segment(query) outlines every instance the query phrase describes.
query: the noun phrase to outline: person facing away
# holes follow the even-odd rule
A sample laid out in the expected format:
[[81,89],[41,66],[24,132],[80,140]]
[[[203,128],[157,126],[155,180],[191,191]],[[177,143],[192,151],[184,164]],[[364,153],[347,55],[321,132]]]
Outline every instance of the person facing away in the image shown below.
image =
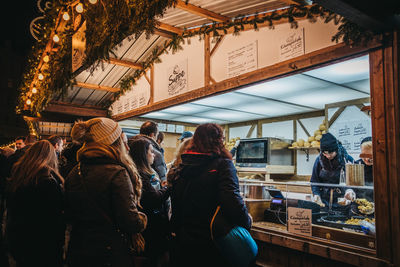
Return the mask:
[[169,256],[168,252],[170,236],[171,235],[170,230],[168,212],[169,207],[167,201],[171,192],[168,187],[162,187],[159,179],[151,166],[154,160],[153,146],[146,138],[137,138],[129,141],[130,150],[130,154],[137,168],[141,178],[142,184],[142,196],[140,202],[144,213],[147,215],[148,221],[147,227],[143,233],[143,236],[145,240],[145,249],[144,254],[149,260],[149,264],[146,266],[167,266]]
[[130,139],[134,139],[143,137],[147,139],[152,145],[153,147],[153,151],[154,155],[155,155],[153,164],[151,165],[152,167],[157,173],[162,183],[167,180],[166,179],[167,167],[165,162],[163,153],[160,146],[159,145],[156,141],[159,132],[158,130],[158,126],[155,122],[149,121],[145,121],[141,126],[140,130],[140,134],[130,138]]
[[[239,191],[238,179],[231,155],[224,146],[223,141],[224,137],[222,128],[216,124],[208,123],[198,126],[185,152],[181,156],[182,162],[176,171],[169,173],[168,181],[172,183],[171,200],[172,213],[171,222],[172,230],[176,237],[176,244],[173,257],[175,266],[229,266],[216,247],[211,239],[210,232],[210,222],[218,205],[220,205],[222,214],[232,226],[240,226],[249,230],[251,226],[251,219]],[[227,233],[232,229],[223,229]]]
[[127,152],[121,136],[122,130],[116,122],[108,118],[99,117],[91,119],[85,122],[81,121],[76,122],[71,131],[72,139],[84,145],[77,152],[78,163],[68,175],[65,185],[66,212],[67,222],[71,225],[71,230],[67,261],[71,267],[82,266],[133,266],[133,260],[130,253],[128,244],[130,237],[134,237],[133,245],[137,244],[139,233],[143,231],[146,226],[147,218],[145,214],[137,211],[141,193],[141,182],[135,166]]
[[160,150],[164,156],[164,147],[163,149],[162,144],[164,140],[164,138],[165,136],[163,132],[159,132],[157,136],[156,141],[160,148]]
[[[341,171],[345,172],[345,166],[346,162],[354,162],[353,158],[348,153],[338,140],[330,133],[327,133],[322,135],[320,142],[320,153],[317,157],[314,163],[310,182],[313,183],[339,184]],[[311,185],[314,201],[327,207],[330,200],[330,192],[333,188],[333,202],[336,206],[338,196],[342,194],[341,189],[316,185]],[[351,192],[346,190],[345,194],[345,198],[350,198]]]
[[6,240],[9,250],[16,262],[18,266],[44,266],[53,267],[62,266],[62,256],[64,241],[65,225],[64,218],[63,185],[64,179],[58,174],[58,164],[55,151],[51,143],[46,140],[41,140],[30,147],[13,167],[11,177],[7,189],[7,199]]

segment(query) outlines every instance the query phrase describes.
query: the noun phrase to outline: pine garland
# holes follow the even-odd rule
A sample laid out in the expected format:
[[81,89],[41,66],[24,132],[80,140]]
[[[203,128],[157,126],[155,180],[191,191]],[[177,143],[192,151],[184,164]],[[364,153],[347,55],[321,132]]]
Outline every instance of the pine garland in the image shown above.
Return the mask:
[[[101,0],[95,5],[84,3],[84,9],[83,18],[86,22],[86,57],[81,69],[88,69],[92,72],[96,69],[103,66],[103,60],[108,60],[111,52],[112,55],[125,38],[137,38],[144,32],[148,37],[153,33],[157,25],[157,18],[161,17],[167,8],[175,5],[177,0]],[[176,52],[182,49],[182,45],[187,40],[190,44],[190,38],[197,35],[201,40],[207,34],[212,34],[214,41],[228,33],[228,29],[233,29],[233,34],[238,35],[248,24],[258,31],[259,26],[266,23],[269,28],[273,29],[276,21],[287,19],[293,29],[299,27],[296,19],[303,18],[315,23],[318,18],[322,18],[326,24],[333,20],[336,25],[340,24],[338,31],[331,39],[337,42],[342,39],[347,43],[355,44],[368,41],[374,37],[374,33],[362,29],[355,24],[317,5],[307,6],[300,6],[296,5],[281,11],[256,15],[252,18],[239,16],[225,23],[214,23],[210,25],[205,25],[194,31],[184,30],[182,35],[174,34],[172,40],[166,42],[160,47],[156,47],[145,61],[141,62],[143,69],[136,70],[132,75],[125,76],[120,83],[121,90],[114,94],[114,99],[104,104],[104,107],[108,107],[135,84],[138,79],[154,64],[160,62],[160,56],[169,51]],[[42,54],[45,49],[52,31],[57,26],[57,19],[61,11],[70,11],[73,0],[56,0],[51,9],[46,10],[45,17],[39,37],[39,41],[35,44],[28,62],[29,66],[20,87],[20,97],[16,112],[38,117],[52,98],[56,96],[64,97],[73,83],[77,72],[72,73],[71,67],[72,37],[74,33],[72,19],[67,23],[63,32],[58,33],[61,41],[57,45],[58,51],[50,54],[50,60],[42,71],[45,78],[34,85],[38,88],[38,93],[34,94],[30,91]],[[31,99],[33,103],[27,107],[26,100]]]

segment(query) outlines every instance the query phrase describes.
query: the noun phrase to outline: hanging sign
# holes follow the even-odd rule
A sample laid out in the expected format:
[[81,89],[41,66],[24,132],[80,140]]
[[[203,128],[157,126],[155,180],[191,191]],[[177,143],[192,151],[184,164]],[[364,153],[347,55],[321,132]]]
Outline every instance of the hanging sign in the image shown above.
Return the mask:
[[186,92],[188,89],[188,81],[187,60],[184,60],[180,62],[167,69],[167,84],[168,96],[173,96]]
[[243,45],[233,50],[232,50],[227,53],[227,75],[229,78],[237,76],[257,69],[258,68],[257,53],[257,39],[253,42],[245,45]]
[[86,56],[85,52],[86,46],[86,39],[85,35],[86,27],[86,20],[79,29],[73,34],[72,39],[72,72],[74,72],[80,68],[81,67]]
[[297,234],[311,236],[312,234],[312,210],[310,209],[304,209],[300,208],[288,207],[288,213],[287,215],[288,217],[287,221],[288,231]]
[[304,37],[304,28],[300,28],[300,29],[288,31],[288,33],[285,38],[282,39],[279,44],[279,53],[280,61],[282,61],[296,57],[305,54]]

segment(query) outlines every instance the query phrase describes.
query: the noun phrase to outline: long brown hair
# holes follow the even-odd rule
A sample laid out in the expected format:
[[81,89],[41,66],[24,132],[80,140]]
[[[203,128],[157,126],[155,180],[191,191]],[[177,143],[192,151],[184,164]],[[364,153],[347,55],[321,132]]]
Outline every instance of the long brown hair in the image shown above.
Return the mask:
[[197,127],[187,150],[190,150],[195,152],[204,153],[211,153],[215,154],[224,158],[232,159],[231,153],[225,148],[224,143],[224,136],[222,128],[218,125],[213,123],[207,123],[201,125]]
[[48,172],[46,174],[52,174],[56,176],[62,184],[64,180],[58,172],[58,162],[56,153],[54,148],[51,143],[47,140],[42,140],[33,144],[24,154],[14,165],[12,169],[11,181],[10,190],[14,193],[20,186],[32,183],[37,184],[38,180],[38,176],[39,172],[44,171]]
[[129,143],[130,150],[129,152],[139,171],[143,173],[148,174],[150,175],[154,173],[152,170],[150,163],[148,162],[147,155],[148,151],[150,148],[151,143],[147,140],[144,138],[140,137],[130,140]]

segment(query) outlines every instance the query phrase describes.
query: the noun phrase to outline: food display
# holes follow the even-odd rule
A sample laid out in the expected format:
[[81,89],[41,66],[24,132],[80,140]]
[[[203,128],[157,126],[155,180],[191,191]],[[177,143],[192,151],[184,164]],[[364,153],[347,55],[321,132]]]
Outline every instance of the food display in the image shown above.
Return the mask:
[[356,225],[361,225],[362,221],[364,221],[368,222],[372,224],[375,224],[375,218],[369,219],[371,218],[363,218],[365,219],[356,218],[352,217],[352,218],[347,220],[344,222],[345,224]]
[[319,148],[320,146],[320,138],[321,140],[323,134],[327,133],[325,123],[325,119],[319,126],[317,130],[314,131],[314,135],[313,136],[309,136],[306,141],[303,139],[301,139],[301,138],[296,141],[292,143],[290,148],[311,148],[309,147],[315,148]]
[[373,213],[374,211],[374,203],[370,202],[364,198],[360,198],[362,199],[357,199],[356,198],[355,203],[359,205],[358,206],[357,208],[360,213],[368,215]]

